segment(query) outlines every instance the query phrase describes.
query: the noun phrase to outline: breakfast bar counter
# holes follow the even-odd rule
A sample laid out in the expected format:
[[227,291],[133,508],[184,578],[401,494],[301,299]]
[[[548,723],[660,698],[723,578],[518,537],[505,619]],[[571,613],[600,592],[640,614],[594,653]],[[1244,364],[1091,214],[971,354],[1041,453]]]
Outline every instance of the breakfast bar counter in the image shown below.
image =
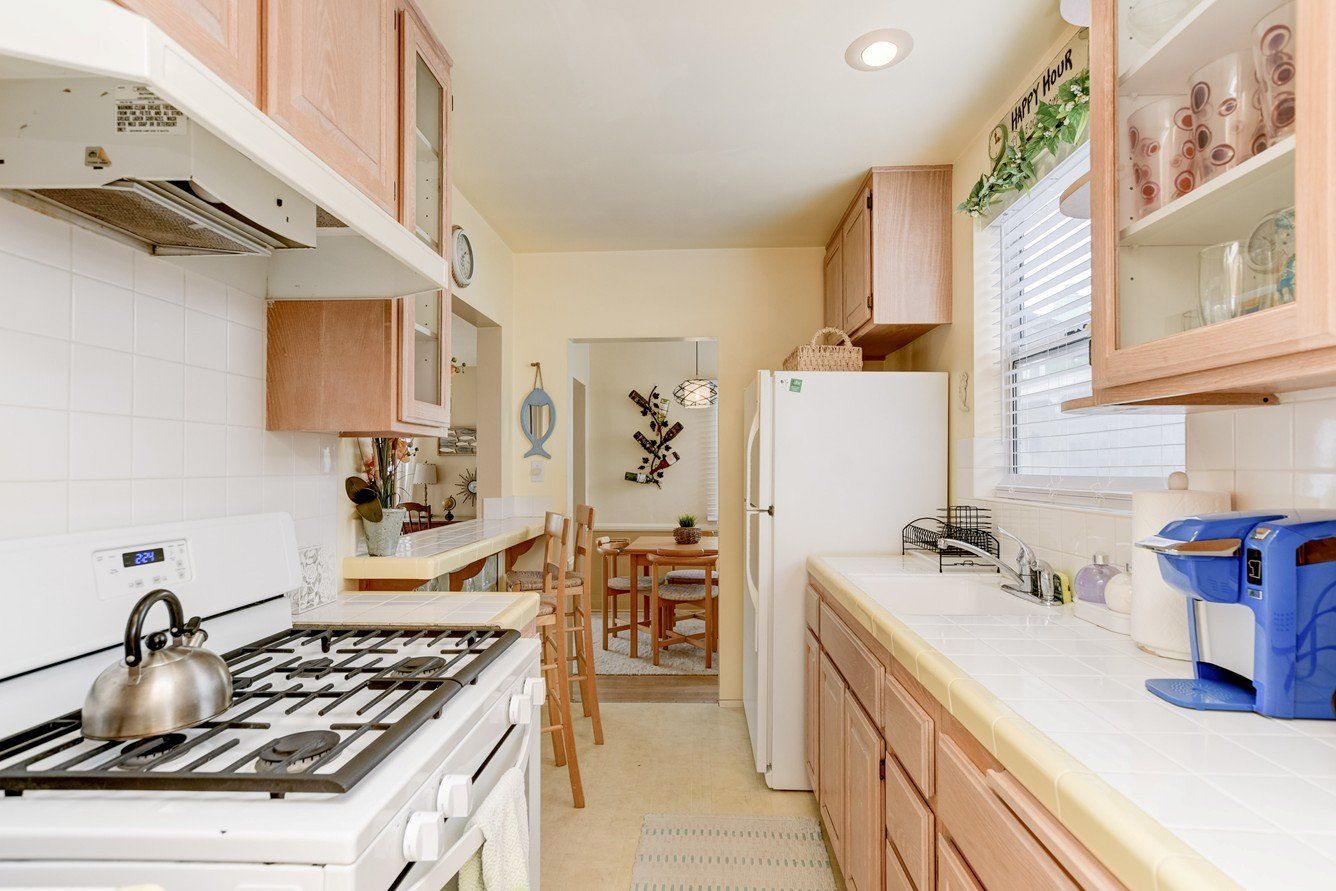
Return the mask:
[[369,593],[349,592],[328,603],[293,616],[293,628],[330,628],[495,629],[525,631],[535,619],[539,608],[539,595],[532,593],[408,592],[402,593]]
[[1044,608],[1000,592],[998,576],[928,574],[903,557],[810,557],[807,570],[813,582],[870,636],[1127,887],[1140,889],[1323,888],[1336,873],[1336,721],[1275,720],[1251,713],[1190,711],[1162,702],[1143,687],[1148,678],[1190,676],[1190,665],[1142,653],[1128,638],[1076,619],[1068,607]]
[[404,535],[394,555],[379,557],[364,554],[343,558],[343,576],[365,590],[401,590],[413,588],[444,575],[452,575],[452,588],[457,586],[455,576],[470,577],[478,570],[467,571],[491,556],[504,551],[506,555],[506,570],[543,532],[543,518],[539,516],[470,520]]

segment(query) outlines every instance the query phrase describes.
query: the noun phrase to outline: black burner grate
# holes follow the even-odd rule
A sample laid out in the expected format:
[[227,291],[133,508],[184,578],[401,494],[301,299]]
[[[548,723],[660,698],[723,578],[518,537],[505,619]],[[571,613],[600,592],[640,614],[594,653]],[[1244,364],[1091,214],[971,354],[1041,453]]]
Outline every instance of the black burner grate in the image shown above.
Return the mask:
[[[173,734],[131,742],[90,740],[82,737],[80,712],[71,712],[0,741],[0,787],[8,797],[37,789],[222,791],[267,793],[277,798],[292,792],[341,793],[349,790],[425,722],[440,715],[446,702],[479,674],[520,636],[516,631],[469,630],[293,629],[225,654],[235,680],[232,707],[215,719]],[[273,724],[302,712],[311,719],[296,735]]]

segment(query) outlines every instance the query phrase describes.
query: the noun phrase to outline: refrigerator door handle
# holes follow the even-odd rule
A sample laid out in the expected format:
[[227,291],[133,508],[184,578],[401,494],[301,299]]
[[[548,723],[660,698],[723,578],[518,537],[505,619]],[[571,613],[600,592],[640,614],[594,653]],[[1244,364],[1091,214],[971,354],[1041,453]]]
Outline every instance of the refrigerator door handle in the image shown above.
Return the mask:
[[746,440],[745,453],[744,484],[746,489],[745,498],[748,509],[759,509],[754,500],[756,493],[752,491],[753,469],[753,446],[760,433],[760,412],[758,407],[751,420]]

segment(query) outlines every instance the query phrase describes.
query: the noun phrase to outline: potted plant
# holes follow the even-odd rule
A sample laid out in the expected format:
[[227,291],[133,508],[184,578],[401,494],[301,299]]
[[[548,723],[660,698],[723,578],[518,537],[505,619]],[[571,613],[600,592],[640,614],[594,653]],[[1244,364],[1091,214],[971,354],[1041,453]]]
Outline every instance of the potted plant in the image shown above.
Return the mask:
[[370,454],[362,448],[362,476],[349,476],[345,482],[345,489],[361,520],[366,538],[368,555],[376,556],[389,556],[395,554],[407,514],[406,510],[398,507],[398,487],[400,471],[409,464],[416,450],[410,439],[396,438],[373,438],[370,442]]
[[678,528],[674,529],[674,540],[681,545],[690,545],[699,543],[701,536],[701,531],[696,525],[696,519],[694,515],[686,514],[679,517],[678,522]]

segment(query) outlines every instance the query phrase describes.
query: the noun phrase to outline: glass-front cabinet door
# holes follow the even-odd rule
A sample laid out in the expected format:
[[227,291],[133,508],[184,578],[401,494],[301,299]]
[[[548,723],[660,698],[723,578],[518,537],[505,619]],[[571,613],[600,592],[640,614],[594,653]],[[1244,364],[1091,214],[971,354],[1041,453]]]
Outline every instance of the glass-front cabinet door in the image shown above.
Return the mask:
[[[449,197],[449,163],[450,65],[444,51],[410,4],[403,4],[400,13],[402,82],[400,91],[401,145],[401,222],[435,252],[448,257],[450,234]],[[399,298],[400,420],[405,423],[442,428],[448,427],[450,398],[450,345],[451,293],[446,290]]]
[[1091,32],[1092,110],[1093,367],[1095,383],[1106,401],[1123,401],[1217,391],[1272,387],[1292,373],[1296,355],[1334,363],[1327,354],[1336,343],[1331,282],[1333,190],[1336,179],[1332,49],[1336,15],[1324,0],[1095,0]]

